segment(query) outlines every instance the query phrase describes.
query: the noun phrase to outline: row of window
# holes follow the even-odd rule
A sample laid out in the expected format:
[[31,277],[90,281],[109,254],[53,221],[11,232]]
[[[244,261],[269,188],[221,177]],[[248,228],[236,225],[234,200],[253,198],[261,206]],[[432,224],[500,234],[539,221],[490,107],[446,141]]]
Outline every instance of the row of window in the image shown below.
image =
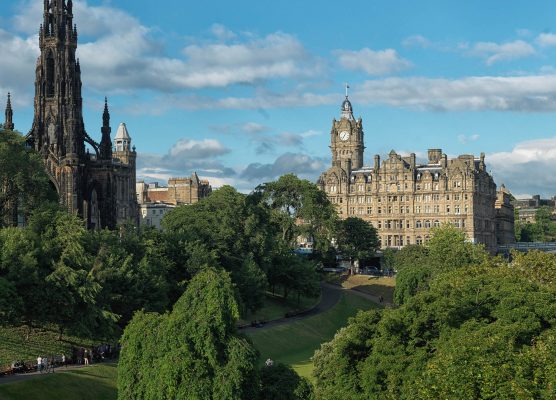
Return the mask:
[[[433,202],[442,200],[440,194],[427,194],[425,195],[406,195],[380,196],[376,197],[374,201],[378,203],[387,202],[410,202],[412,197],[415,202]],[[355,197],[349,197],[349,203],[353,204],[357,203],[361,204],[366,203],[373,203],[373,197],[369,196],[359,196]],[[454,194],[446,194],[442,199],[457,201],[463,199],[467,201],[469,197],[467,193],[464,194],[456,193]]]
[[[466,214],[469,212],[469,208],[467,204],[463,205],[465,206],[449,204],[441,209],[440,205],[436,205],[430,206],[431,205],[422,206],[418,205],[414,206],[414,214],[438,214],[442,212],[445,214],[456,214],[454,215]],[[411,214],[411,206],[401,206],[397,207],[391,206],[385,206],[383,207],[379,206],[375,209],[377,214]],[[369,215],[373,214],[373,206],[368,206],[366,207],[349,207],[349,215]]]

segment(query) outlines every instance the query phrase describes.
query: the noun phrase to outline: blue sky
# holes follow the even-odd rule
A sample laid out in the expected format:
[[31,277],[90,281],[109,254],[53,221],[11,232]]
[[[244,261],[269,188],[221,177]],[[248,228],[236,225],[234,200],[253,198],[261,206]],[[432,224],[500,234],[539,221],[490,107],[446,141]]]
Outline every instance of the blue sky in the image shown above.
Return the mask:
[[[517,196],[539,193],[547,197],[556,194],[556,174],[551,173],[556,160],[556,3],[552,1],[346,1],[207,1],[201,2],[116,0],[76,0],[73,7],[80,37],[78,52],[83,73],[85,125],[90,136],[100,138],[103,97],[108,95],[114,133],[119,122],[126,122],[139,154],[138,175],[150,182],[197,172],[215,185],[232,184],[243,192],[289,171],[314,181],[330,164],[329,139],[332,118],[337,117],[347,81],[355,113],[363,118],[366,143],[365,164],[370,164],[374,154],[386,154],[392,149],[424,155],[427,148],[441,148],[450,155],[485,152],[487,165],[498,184],[504,183]],[[24,133],[31,127],[34,71],[38,48],[36,33],[41,20],[42,0],[2,0],[0,15],[0,96],[4,99],[8,90],[13,94],[16,127]]]

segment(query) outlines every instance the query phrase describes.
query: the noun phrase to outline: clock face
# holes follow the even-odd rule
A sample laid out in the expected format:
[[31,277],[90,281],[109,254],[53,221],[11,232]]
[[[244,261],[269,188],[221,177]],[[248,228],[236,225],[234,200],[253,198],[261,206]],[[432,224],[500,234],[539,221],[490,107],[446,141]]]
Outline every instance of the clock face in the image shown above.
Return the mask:
[[339,136],[342,141],[346,141],[348,140],[350,135],[349,136],[349,132],[345,131],[341,131],[343,132],[340,132]]

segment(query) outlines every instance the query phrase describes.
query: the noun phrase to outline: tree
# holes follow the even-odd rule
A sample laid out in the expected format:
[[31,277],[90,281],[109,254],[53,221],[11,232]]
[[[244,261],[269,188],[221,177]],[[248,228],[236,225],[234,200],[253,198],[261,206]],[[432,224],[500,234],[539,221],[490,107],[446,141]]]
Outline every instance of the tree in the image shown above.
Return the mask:
[[313,396],[312,387],[309,381],[305,378],[301,377],[289,366],[279,363],[271,366],[264,366],[261,370],[260,374],[261,384],[261,391],[259,397],[260,400],[312,400]]
[[450,225],[446,225],[432,229],[432,236],[424,248],[417,246],[408,246],[400,251],[396,259],[398,273],[396,279],[396,286],[394,294],[394,299],[397,304],[402,304],[419,291],[427,289],[429,281],[438,274],[459,268],[482,263],[488,259],[488,254],[482,245],[478,245],[468,242],[464,232]]
[[355,260],[366,259],[372,257],[379,248],[380,244],[375,228],[369,223],[357,217],[349,217],[344,220],[337,221],[336,238],[338,248],[343,257],[349,258],[351,264]]
[[199,251],[205,249],[207,256],[201,263],[213,261],[231,273],[232,278],[240,293],[241,306],[254,311],[262,305],[267,284],[264,271],[268,268],[268,247],[273,244],[267,238],[267,225],[264,221],[264,211],[247,201],[247,197],[228,185],[213,192],[208,198],[193,205],[178,207],[166,216],[163,221],[167,243],[167,255],[174,264],[174,270],[169,273],[182,281],[189,281],[203,264],[188,262],[193,256],[197,259],[202,256]]
[[34,209],[47,202],[57,202],[57,195],[50,182],[41,159],[33,150],[26,148],[24,139],[19,133],[0,129],[0,226],[17,226],[18,214],[28,217]]
[[228,400],[244,398],[255,399],[258,395],[258,382],[256,366],[257,352],[247,340],[235,334],[235,324],[240,315],[229,273],[209,267],[200,272],[193,278],[170,314],[147,314],[139,311],[125,330],[122,340],[123,347],[118,366],[118,395],[120,399],[221,399]]
[[452,269],[447,266],[431,278],[427,288],[418,292],[398,308],[361,312],[328,343],[323,345],[314,355],[317,399],[356,399],[379,398],[405,399],[516,398],[552,398],[555,393],[553,373],[555,369],[554,354],[554,335],[556,324],[556,293],[554,286],[539,283],[520,273],[500,259],[491,259],[479,265],[473,265]]
[[302,180],[293,174],[288,174],[280,177],[277,181],[263,184],[256,188],[253,195],[269,205],[272,212],[272,219],[280,228],[280,235],[279,239],[292,249],[297,247],[297,238],[301,235],[312,238],[314,242],[314,250],[319,253],[327,251],[330,246],[334,226],[337,216],[335,209],[325,193],[314,184],[306,180]]

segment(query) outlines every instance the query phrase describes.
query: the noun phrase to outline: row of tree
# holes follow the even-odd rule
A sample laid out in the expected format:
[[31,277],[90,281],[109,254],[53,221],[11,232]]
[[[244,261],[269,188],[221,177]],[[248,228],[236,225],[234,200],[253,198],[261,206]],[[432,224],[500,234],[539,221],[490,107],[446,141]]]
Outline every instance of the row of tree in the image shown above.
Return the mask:
[[556,255],[538,252],[523,254],[515,253],[511,262],[490,256],[479,246],[466,242],[465,237],[459,230],[449,227],[437,228],[427,247],[408,246],[394,255],[393,262],[398,271],[395,297],[399,307],[360,313],[328,343],[324,344],[314,357],[317,399],[364,399],[373,398],[396,399],[556,399]]

